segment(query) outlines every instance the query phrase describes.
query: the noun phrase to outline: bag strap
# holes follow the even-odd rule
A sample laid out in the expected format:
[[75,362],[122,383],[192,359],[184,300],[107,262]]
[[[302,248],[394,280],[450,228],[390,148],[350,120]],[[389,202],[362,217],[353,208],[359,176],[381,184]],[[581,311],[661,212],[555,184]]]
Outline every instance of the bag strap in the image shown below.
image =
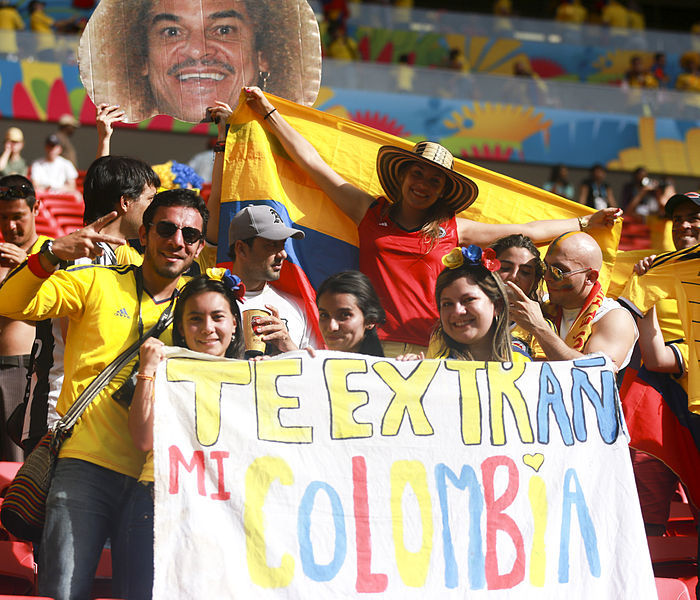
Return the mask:
[[[144,335],[140,337],[109,364],[101,373],[97,375],[78,397],[65,414],[57,423],[55,429],[56,434],[65,437],[91,402],[118,373],[138,354],[141,345],[148,337],[158,337],[173,322],[173,314],[174,296],[169,305],[161,314],[158,320]],[[135,273],[139,305],[143,288],[142,274],[139,268]]]

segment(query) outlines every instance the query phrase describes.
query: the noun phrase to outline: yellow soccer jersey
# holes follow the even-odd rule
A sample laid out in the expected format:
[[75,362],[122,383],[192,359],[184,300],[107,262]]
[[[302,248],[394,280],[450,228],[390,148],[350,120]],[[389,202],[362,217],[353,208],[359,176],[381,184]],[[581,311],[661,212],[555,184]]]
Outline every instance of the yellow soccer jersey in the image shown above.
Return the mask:
[[640,315],[645,313],[660,300],[670,297],[675,298],[688,347],[687,365],[688,375],[688,403],[691,411],[700,413],[700,245],[686,249],[660,255],[655,259],[647,273],[641,277],[633,276],[620,299],[637,311]]
[[[0,312],[11,318],[38,320],[65,316],[69,318],[64,364],[65,378],[57,406],[59,414],[63,415],[86,386],[114,359],[139,338],[138,317],[139,313],[134,266],[77,265],[64,271],[58,271],[45,279],[35,277],[25,263],[8,277],[0,289]],[[60,457],[78,458],[135,478],[139,475],[146,454],[136,449],[130,437],[127,421],[128,410],[110,397],[131,371],[132,363],[119,373],[92,402],[78,421],[71,436],[62,447]],[[156,302],[144,290],[140,308],[144,333],[153,326],[171,301]],[[161,337],[165,343],[171,344],[171,333],[169,329]],[[186,282],[182,278],[179,287]]]

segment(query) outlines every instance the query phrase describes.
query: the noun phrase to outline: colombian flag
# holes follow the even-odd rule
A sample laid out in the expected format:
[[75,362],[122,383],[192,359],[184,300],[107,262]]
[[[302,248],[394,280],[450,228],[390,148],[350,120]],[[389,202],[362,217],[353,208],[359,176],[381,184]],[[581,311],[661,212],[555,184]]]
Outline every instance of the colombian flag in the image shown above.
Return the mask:
[[[288,225],[302,230],[307,234],[304,240],[288,239],[286,249],[289,257],[279,283],[281,289],[305,298],[310,313],[315,312],[314,291],[326,277],[339,271],[358,268],[358,229],[291,159],[273,134],[267,132],[262,117],[249,108],[242,93],[238,107],[229,122],[224,169],[219,239],[227,240],[229,222],[237,211],[250,203],[263,203],[274,207]],[[392,145],[411,150],[413,143],[365,126],[270,95],[272,103],[291,125],[313,144],[325,161],[348,182],[376,196],[383,194],[376,172],[376,152],[383,145]],[[540,189],[469,163],[456,159],[454,169],[477,182],[480,191],[476,202],[460,216],[488,223],[521,222],[543,219],[569,218],[590,213],[590,209]],[[613,264],[621,229],[619,222],[611,231],[602,232],[597,239],[603,250],[606,263],[602,277],[607,282]],[[219,243],[219,261],[225,264],[228,243]]]

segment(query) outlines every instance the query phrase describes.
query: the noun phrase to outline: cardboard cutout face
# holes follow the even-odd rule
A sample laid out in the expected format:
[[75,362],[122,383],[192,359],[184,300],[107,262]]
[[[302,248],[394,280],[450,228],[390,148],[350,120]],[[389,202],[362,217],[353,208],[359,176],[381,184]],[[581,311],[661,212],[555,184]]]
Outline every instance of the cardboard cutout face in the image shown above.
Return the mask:
[[185,121],[198,122],[204,118],[207,106],[212,106],[215,100],[225,101],[235,108],[242,86],[258,85],[266,91],[306,105],[314,104],[320,86],[321,66],[320,38],[316,18],[306,0],[102,0],[93,14],[80,41],[79,58],[81,79],[93,103],[119,104],[133,123],[158,114],[166,114]]

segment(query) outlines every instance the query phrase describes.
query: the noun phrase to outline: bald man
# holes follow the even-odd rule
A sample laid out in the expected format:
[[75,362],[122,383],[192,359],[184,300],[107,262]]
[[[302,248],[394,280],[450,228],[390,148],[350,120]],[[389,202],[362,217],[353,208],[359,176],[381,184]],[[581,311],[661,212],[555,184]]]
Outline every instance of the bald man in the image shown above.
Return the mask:
[[572,360],[593,352],[602,352],[609,356],[619,370],[628,364],[638,333],[632,315],[613,299],[604,296],[598,278],[602,263],[602,253],[596,241],[588,234],[581,232],[569,232],[552,241],[545,258],[545,280],[549,294],[549,301],[543,308],[555,324],[556,331],[548,324],[538,303],[530,299],[514,284],[507,282],[511,303],[511,316],[519,326],[531,332],[540,344],[548,360]]

